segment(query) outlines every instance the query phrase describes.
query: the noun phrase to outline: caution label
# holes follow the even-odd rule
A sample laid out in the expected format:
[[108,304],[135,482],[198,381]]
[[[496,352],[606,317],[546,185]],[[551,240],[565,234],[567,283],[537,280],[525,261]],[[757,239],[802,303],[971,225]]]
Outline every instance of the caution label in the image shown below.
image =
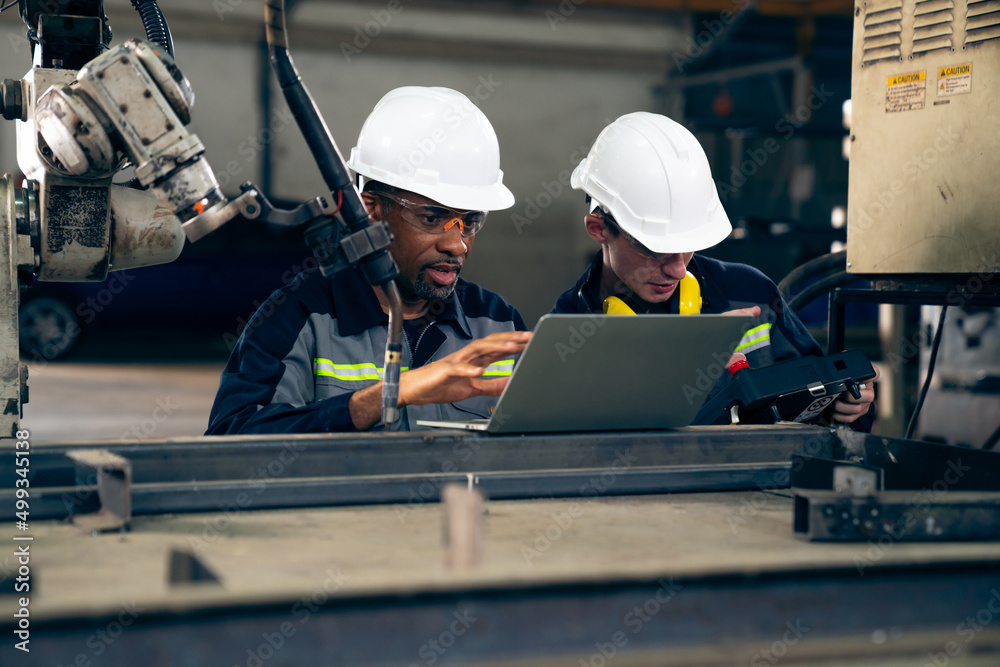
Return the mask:
[[916,110],[924,108],[926,92],[926,75],[924,71],[892,76],[887,79],[886,98],[886,112],[898,112]]
[[940,97],[967,93],[971,92],[972,63],[939,68],[938,75],[937,95]]

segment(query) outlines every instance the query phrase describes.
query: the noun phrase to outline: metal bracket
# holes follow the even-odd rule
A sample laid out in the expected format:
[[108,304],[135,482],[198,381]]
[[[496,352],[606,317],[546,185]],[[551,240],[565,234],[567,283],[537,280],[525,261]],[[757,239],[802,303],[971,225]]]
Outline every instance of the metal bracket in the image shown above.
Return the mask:
[[794,497],[794,529],[796,536],[809,541],[876,541],[881,545],[887,540],[891,543],[902,541],[959,541],[1000,539],[1000,493],[950,492],[937,497],[932,493],[908,490],[884,492],[865,497],[841,495],[831,491],[798,493]]
[[185,584],[221,584],[219,577],[196,556],[187,550],[171,549],[169,554],[168,573],[168,585],[173,586]]
[[796,536],[808,540],[835,541],[878,541],[879,545],[901,541],[1000,540],[1000,455],[933,443],[844,434],[845,450],[837,455],[851,457],[850,461],[795,455],[793,459],[791,484],[794,489],[794,529]]
[[834,491],[839,494],[855,497],[864,497],[873,496],[880,487],[879,476],[876,471],[852,466],[837,466],[833,470]]
[[94,449],[67,452],[67,456],[78,463],[96,470],[97,478],[97,489],[100,508],[96,513],[73,516],[73,523],[87,532],[101,532],[121,529],[127,526],[131,519],[132,505],[131,501],[132,467],[130,460],[106,450]]

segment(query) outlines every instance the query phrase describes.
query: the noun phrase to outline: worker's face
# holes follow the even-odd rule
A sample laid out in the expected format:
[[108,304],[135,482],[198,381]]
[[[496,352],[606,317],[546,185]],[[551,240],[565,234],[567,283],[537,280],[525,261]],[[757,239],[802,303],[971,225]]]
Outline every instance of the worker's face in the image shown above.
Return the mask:
[[[462,224],[452,224],[444,233],[431,233],[412,221],[435,221],[434,215],[440,212],[438,203],[416,193],[398,192],[390,202],[382,196],[374,196],[366,192],[362,195],[373,219],[386,221],[394,238],[389,249],[399,268],[398,284],[404,301],[411,302],[447,298],[453,291],[475,238],[469,227]],[[449,220],[443,220],[438,229],[448,224]]]
[[693,253],[653,253],[623,231],[616,236],[611,233],[600,214],[591,214],[586,217],[587,232],[604,247],[605,270],[610,269],[618,280],[618,291],[628,290],[641,301],[650,304],[659,304],[668,301],[676,290],[679,282],[684,277]]

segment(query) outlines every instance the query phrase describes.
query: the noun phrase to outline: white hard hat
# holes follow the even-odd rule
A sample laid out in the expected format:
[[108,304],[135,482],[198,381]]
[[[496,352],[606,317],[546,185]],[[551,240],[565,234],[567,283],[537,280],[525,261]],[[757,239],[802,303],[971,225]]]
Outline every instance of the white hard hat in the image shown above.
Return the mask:
[[727,237],[733,229],[720,201],[705,152],[693,134],[680,124],[664,116],[646,112],[636,112],[620,117],[602,131],[588,155],[572,173],[571,187],[585,191],[595,201],[608,210],[622,229],[652,251],[659,253],[681,253],[698,251],[715,245]]
[[441,204],[452,208],[484,211],[506,209],[514,204],[514,196],[503,184],[503,173],[499,166],[499,147],[497,137],[487,117],[463,94],[449,88],[408,86],[392,90],[381,99],[365,122],[347,165],[361,176],[422,195]]

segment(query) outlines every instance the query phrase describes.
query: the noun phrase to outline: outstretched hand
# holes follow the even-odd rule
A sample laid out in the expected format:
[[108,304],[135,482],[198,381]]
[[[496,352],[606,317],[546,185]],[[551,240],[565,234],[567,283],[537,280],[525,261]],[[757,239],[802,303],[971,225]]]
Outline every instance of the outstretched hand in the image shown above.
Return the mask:
[[[504,332],[490,335],[472,342],[463,348],[433,363],[400,373],[398,401],[400,406],[455,402],[478,396],[499,396],[510,378],[483,379],[482,375],[490,364],[522,352],[531,336],[531,332]],[[370,428],[381,418],[381,399],[382,383],[378,382],[354,393],[351,397],[348,405],[351,417],[356,428],[363,431]]]
[[401,373],[400,377],[399,400],[400,405],[420,405],[436,403],[451,403],[479,396],[499,396],[510,378],[482,379],[482,375],[490,364],[520,353],[530,339],[532,332],[503,332],[490,335],[472,342],[463,348],[433,363]]

